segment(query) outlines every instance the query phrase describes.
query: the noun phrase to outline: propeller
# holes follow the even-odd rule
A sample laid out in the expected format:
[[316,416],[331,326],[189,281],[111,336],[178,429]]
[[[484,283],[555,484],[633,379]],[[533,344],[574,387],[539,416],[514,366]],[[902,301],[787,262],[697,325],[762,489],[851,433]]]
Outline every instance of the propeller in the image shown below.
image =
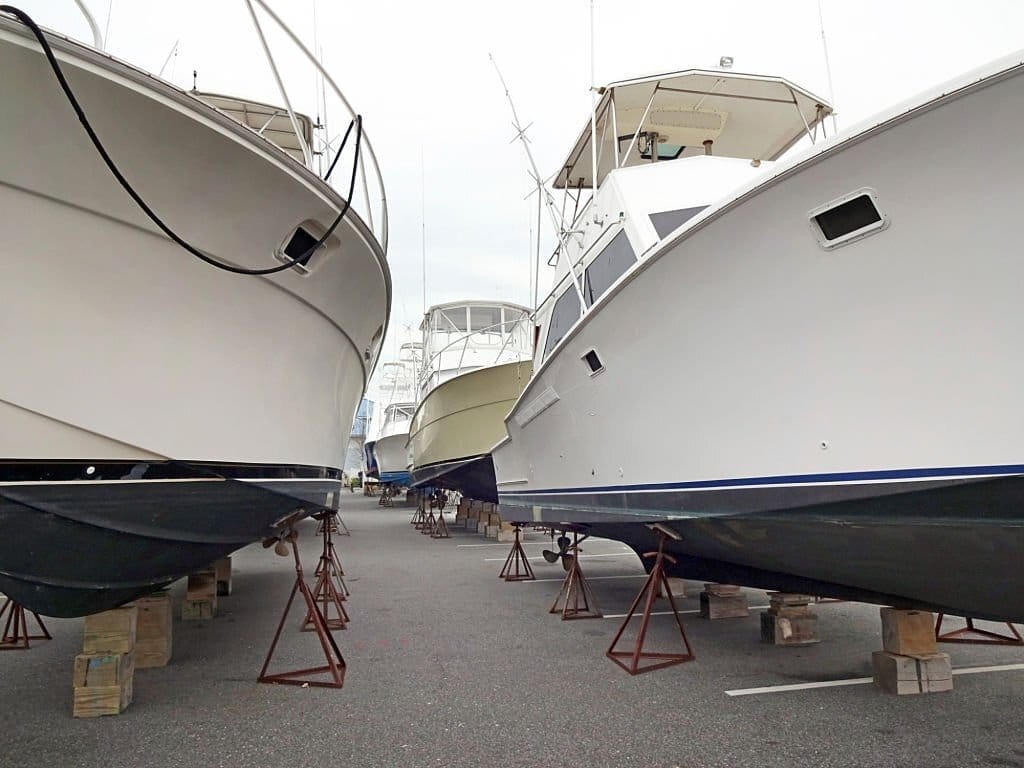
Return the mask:
[[563,534],[557,540],[558,552],[546,549],[542,551],[542,555],[547,562],[553,564],[557,562],[561,559],[563,567],[567,572],[570,569],[574,555],[569,551],[572,544],[571,540]]

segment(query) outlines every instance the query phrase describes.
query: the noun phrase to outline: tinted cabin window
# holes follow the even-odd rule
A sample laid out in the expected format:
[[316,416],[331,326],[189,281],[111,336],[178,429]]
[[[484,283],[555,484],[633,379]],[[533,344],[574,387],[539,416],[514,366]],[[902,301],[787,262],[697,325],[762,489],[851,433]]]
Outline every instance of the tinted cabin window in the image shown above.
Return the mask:
[[649,214],[649,217],[657,233],[659,238],[663,238],[689,220],[705,209],[708,206],[698,206],[688,208],[672,210]]
[[595,302],[621,274],[625,272],[636,260],[635,254],[624,231],[620,231],[598,256],[586,267],[584,286],[584,296],[589,307]]
[[570,285],[567,291],[559,297],[554,306],[549,323],[549,329],[545,345],[545,357],[552,348],[558,343],[576,322],[580,314],[580,305],[575,288]]
[[861,195],[813,217],[827,241],[832,241],[881,221],[881,217],[870,196],[866,195]]

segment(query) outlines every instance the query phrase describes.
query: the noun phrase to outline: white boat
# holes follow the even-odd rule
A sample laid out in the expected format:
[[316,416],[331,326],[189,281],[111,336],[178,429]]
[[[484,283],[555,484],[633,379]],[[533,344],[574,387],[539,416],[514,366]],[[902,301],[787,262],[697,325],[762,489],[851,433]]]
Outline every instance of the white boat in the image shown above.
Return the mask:
[[[111,160],[153,211],[211,262],[238,270],[280,266],[284,271],[260,276],[233,274],[193,257],[144,214],[104,163],[73,110],[32,31],[9,15],[0,13],[0,207],[4,211],[0,255],[6,274],[0,288],[0,590],[32,609],[50,615],[80,615],[115,605],[152,590],[266,535],[286,516],[335,506],[350,427],[385,332],[391,297],[383,190],[370,142],[355,119],[347,157],[337,168],[342,188],[357,181],[361,199],[333,188],[311,168],[312,121],[293,111],[239,99],[189,93],[98,50],[46,31],[44,39]],[[345,215],[321,247],[308,253],[343,211]],[[352,142],[359,139],[359,160],[350,178]]]
[[[1018,352],[1024,320],[1019,294],[1024,276],[1016,224],[1024,151],[1017,129],[1024,115],[1024,56],[1017,54],[959,78],[823,141],[820,134],[829,104],[782,78],[693,70],[615,83],[603,90],[593,134],[588,123],[555,180],[558,187],[596,190],[563,239],[555,288],[537,313],[540,330],[534,376],[506,420],[507,437],[492,451],[503,517],[573,526],[624,541],[641,553],[657,544],[650,524],[661,522],[681,537],[669,544],[679,575],[1006,620],[1024,620],[1024,594],[1017,575],[1024,546],[1024,454],[1020,446],[1024,360]],[[782,156],[802,138],[818,133],[816,145]]]
[[416,408],[416,398],[418,371],[421,364],[422,345],[417,342],[402,344],[398,360],[383,364],[379,415],[374,426],[373,439],[368,443],[375,471],[375,476],[380,482],[399,487],[409,487],[410,478],[407,466],[407,446],[411,421]]
[[420,380],[420,400],[409,431],[408,461],[414,486],[440,487],[460,491],[464,496],[489,501],[496,501],[493,469],[490,460],[490,448],[504,434],[503,419],[530,377],[532,370],[532,345],[530,311],[517,304],[481,301],[462,301],[432,306],[422,321],[424,363]]

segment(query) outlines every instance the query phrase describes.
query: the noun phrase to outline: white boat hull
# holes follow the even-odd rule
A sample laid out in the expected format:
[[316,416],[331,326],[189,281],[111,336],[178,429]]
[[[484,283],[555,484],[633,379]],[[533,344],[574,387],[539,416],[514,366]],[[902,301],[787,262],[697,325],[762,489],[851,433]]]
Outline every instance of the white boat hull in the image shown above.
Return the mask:
[[[761,585],[846,590],[844,594],[1003,619],[1024,619],[1024,594],[1017,576],[1024,540],[1021,500],[1024,360],[1019,351],[1024,322],[1019,293],[1024,280],[1017,225],[1024,151],[1016,131],[1024,112],[1024,78],[1017,66],[797,160],[778,164],[767,181],[699,217],[683,233],[670,238],[608,292],[544,362],[506,421],[508,438],[492,452],[503,515],[585,525],[646,548],[654,535],[634,524],[668,519],[684,539],[670,544],[689,572]],[[818,245],[808,213],[860,188],[873,190],[890,226],[857,242],[828,251]],[[582,356],[596,349],[605,369],[592,376]]]
[[[201,560],[257,539],[291,509],[334,505],[352,420],[383,333],[390,297],[389,275],[381,248],[357,215],[350,213],[304,276],[292,270],[266,278],[229,274],[201,262],[173,243],[144,218],[101,162],[68,105],[34,40],[6,21],[0,24],[0,138],[0,208],[5,214],[0,259],[7,277],[0,282],[0,519],[12,548],[24,549],[34,535],[35,557],[17,557],[0,547],[0,588],[56,614],[106,604],[178,577]],[[274,255],[299,224],[326,227],[343,205],[339,196],[276,148],[174,88],[87,49],[54,40],[67,78],[112,157],[147,202],[184,238],[221,261],[254,268],[275,265]],[[55,571],[44,550],[60,545],[58,527],[36,529],[24,516],[41,512],[81,533],[82,525],[106,526],[127,536],[93,541],[85,559],[112,558],[106,569]],[[122,568],[134,545],[153,568]],[[242,488],[235,502],[220,504],[227,486]],[[48,605],[40,593],[64,590]],[[116,545],[125,551],[116,560],[109,552]]]

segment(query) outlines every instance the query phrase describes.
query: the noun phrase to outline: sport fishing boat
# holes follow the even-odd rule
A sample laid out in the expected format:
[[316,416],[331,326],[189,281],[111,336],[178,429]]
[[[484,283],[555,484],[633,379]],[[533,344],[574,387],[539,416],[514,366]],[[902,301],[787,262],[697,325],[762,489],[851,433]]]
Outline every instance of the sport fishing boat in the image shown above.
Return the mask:
[[398,360],[382,365],[382,380],[380,388],[382,408],[378,412],[378,419],[374,426],[374,437],[370,444],[372,462],[376,469],[376,478],[382,483],[400,487],[407,487],[411,484],[407,464],[407,445],[411,420],[416,408],[417,381],[422,345],[417,342],[402,344]]
[[481,301],[462,301],[432,306],[426,313],[422,323],[424,360],[420,382],[420,401],[410,428],[408,461],[414,485],[445,488],[461,492],[464,496],[486,501],[496,501],[494,473],[489,450],[504,433],[503,420],[530,377],[532,370],[531,330],[530,311],[517,304]]
[[[0,18],[0,206],[5,212],[0,258],[7,274],[0,287],[0,591],[43,615],[76,616],[103,610],[155,589],[273,532],[284,519],[336,506],[349,429],[384,336],[391,296],[384,193],[371,144],[354,112],[346,150],[327,146],[321,129],[293,109],[228,97],[189,93],[101,51],[50,32],[5,6]],[[339,162],[340,193],[314,171],[314,156]],[[264,18],[278,19],[261,0]],[[347,106],[328,74],[323,78]]]
[[[831,108],[824,100],[782,78],[695,69],[608,85],[556,178],[555,187],[593,194],[561,235],[555,288],[539,309],[534,375],[506,420],[507,436],[492,452],[502,513],[507,519],[538,520],[618,539],[640,552],[656,547],[655,523],[673,536],[666,549],[678,558],[675,575],[1009,621],[1024,620],[1024,594],[1017,577],[1024,545],[1023,360],[1018,351],[1024,319],[1018,291],[1024,280],[1016,223],[1024,154],[1017,127],[1024,114],[1024,55],[1017,54],[954,80],[831,137],[822,136]],[[814,144],[787,153],[805,137]]]

